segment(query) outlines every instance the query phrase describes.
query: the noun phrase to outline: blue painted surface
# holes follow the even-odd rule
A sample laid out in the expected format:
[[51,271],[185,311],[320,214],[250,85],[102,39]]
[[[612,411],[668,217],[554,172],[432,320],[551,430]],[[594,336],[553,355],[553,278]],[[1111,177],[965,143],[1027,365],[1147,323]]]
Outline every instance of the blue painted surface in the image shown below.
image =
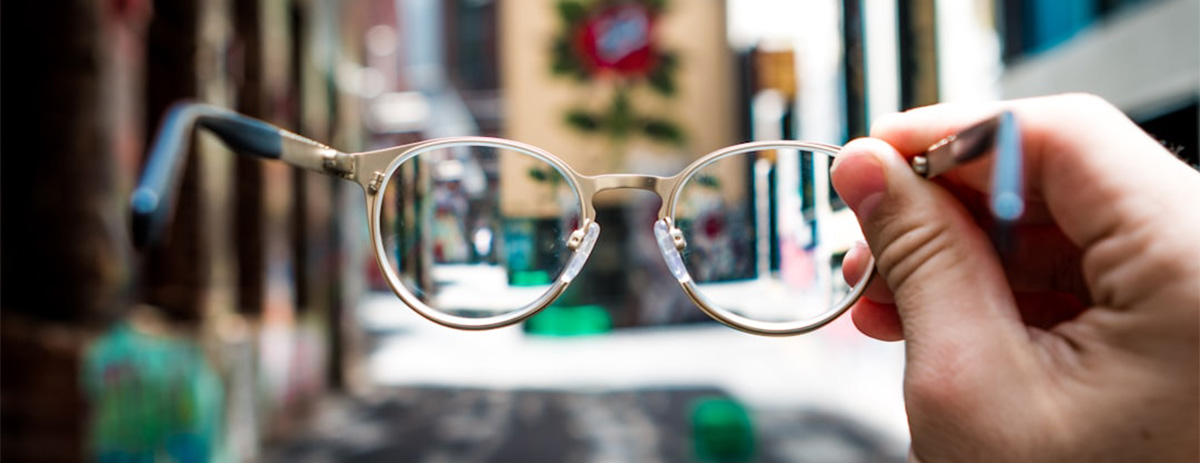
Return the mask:
[[1065,42],[1094,22],[1097,17],[1097,0],[1032,0],[1026,2],[1024,13],[1024,41],[1026,51],[1032,54],[1047,50]]
[[198,126],[210,130],[231,148],[239,152],[266,158],[276,159],[281,156],[282,138],[278,129],[264,122],[236,114],[230,111],[204,104],[185,102],[173,105],[167,113],[150,150],[145,168],[130,201],[133,221],[133,237],[136,245],[141,247],[155,242],[161,234],[170,215],[179,181],[186,163],[192,132]]

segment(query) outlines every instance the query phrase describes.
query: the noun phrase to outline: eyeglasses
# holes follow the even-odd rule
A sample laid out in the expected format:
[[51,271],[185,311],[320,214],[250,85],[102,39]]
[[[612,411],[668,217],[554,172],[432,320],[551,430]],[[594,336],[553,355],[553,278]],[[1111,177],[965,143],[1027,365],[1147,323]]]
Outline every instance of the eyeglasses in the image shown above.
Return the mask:
[[[517,324],[556,302],[581,271],[601,233],[594,198],[599,192],[621,189],[650,190],[663,200],[652,228],[658,252],[690,301],[711,317],[731,327],[759,335],[795,335],[815,330],[838,317],[864,293],[869,277],[850,287],[837,277],[844,254],[861,236],[856,219],[829,188],[829,166],[839,146],[803,141],[760,141],[730,146],[702,156],[672,177],[632,174],[580,175],[556,156],[533,146],[499,138],[473,137],[442,138],[364,153],[344,153],[258,120],[207,105],[181,102],[170,109],[152,146],[147,166],[131,199],[134,243],[142,247],[154,242],[165,226],[193,127],[208,129],[235,151],[355,181],[365,191],[371,244],[385,281],[405,305],[433,322],[457,329],[482,330]],[[1020,144],[1012,114],[1004,112],[942,141],[911,161],[915,173],[930,178],[996,149],[991,209],[1001,222],[1016,220],[1023,209]],[[874,274],[873,258],[865,275]]]

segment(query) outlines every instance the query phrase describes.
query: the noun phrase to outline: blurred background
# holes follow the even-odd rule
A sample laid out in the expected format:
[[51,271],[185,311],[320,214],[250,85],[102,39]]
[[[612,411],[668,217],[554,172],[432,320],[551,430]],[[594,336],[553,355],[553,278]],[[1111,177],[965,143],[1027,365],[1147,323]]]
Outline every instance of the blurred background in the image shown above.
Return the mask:
[[[370,252],[362,190],[345,181],[235,155],[207,135],[195,137],[169,237],[149,250],[130,245],[128,200],[161,117],[171,102],[188,99],[226,107],[351,152],[455,135],[501,136],[537,145],[564,158],[581,173],[633,172],[669,175],[704,153],[741,141],[789,138],[840,144],[866,134],[872,121],[886,113],[944,101],[981,101],[1074,91],[1092,92],[1112,101],[1172,151],[1197,166],[1200,89],[1200,0],[961,0],[69,0],[3,3],[2,17],[2,248],[0,252],[0,455],[4,461],[197,462],[313,461],[904,462],[908,437],[901,392],[903,344],[874,342],[858,333],[846,317],[813,334],[776,340],[747,335],[711,322],[687,302],[655,249],[649,227],[659,204],[652,195],[611,195],[599,204],[602,238],[571,294],[581,307],[539,315],[523,326],[478,333],[455,332],[418,318],[391,294]],[[471,243],[536,239],[530,229],[432,237],[443,252],[469,252]]]

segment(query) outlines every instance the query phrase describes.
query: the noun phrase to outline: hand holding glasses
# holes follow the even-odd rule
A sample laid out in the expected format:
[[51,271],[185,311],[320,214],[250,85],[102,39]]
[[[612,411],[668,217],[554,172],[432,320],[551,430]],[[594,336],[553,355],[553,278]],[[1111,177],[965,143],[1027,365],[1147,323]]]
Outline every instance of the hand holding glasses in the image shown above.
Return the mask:
[[[369,152],[344,153],[257,120],[204,104],[180,103],[171,108],[160,129],[141,180],[132,197],[133,236],[139,247],[154,242],[167,221],[192,128],[206,128],[235,150],[357,182],[365,191],[372,248],[387,283],[406,305],[431,321],[457,329],[490,329],[516,324],[555,302],[582,269],[600,233],[593,196],[609,189],[640,189],[656,193],[663,200],[653,229],[660,253],[688,297],[709,316],[734,328],[759,335],[793,335],[812,331],[834,320],[860,297],[871,279],[865,278],[849,288],[837,277],[842,255],[859,235],[851,212],[830,192],[827,169],[840,147],[805,141],[759,141],[709,152],[672,177],[633,174],[581,175],[550,153],[516,141],[481,137],[442,138]],[[995,150],[991,208],[1002,224],[1018,219],[1023,209],[1020,137],[1012,113],[1004,112],[942,141],[911,160],[915,173],[930,178]]]

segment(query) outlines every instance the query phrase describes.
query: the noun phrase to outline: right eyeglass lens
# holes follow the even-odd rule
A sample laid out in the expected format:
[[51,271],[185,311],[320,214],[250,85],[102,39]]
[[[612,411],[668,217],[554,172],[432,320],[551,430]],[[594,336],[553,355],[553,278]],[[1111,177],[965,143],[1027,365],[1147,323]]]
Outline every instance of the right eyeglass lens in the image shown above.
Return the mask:
[[702,299],[717,309],[760,322],[781,323],[801,321],[827,313],[832,307],[842,304],[850,291],[841,274],[841,258],[862,236],[856,219],[832,189],[828,178],[833,153],[782,147],[739,152],[720,158],[706,165],[687,178],[676,201],[674,221],[686,240],[686,248],[681,252],[684,263]]
[[470,318],[486,318],[510,314],[531,304],[547,293],[564,269],[571,254],[566,242],[580,222],[580,199],[562,171],[539,158],[520,150],[479,145],[452,145],[425,150],[399,165],[387,181],[382,200],[380,232],[386,262],[404,289],[430,307],[447,315]]

